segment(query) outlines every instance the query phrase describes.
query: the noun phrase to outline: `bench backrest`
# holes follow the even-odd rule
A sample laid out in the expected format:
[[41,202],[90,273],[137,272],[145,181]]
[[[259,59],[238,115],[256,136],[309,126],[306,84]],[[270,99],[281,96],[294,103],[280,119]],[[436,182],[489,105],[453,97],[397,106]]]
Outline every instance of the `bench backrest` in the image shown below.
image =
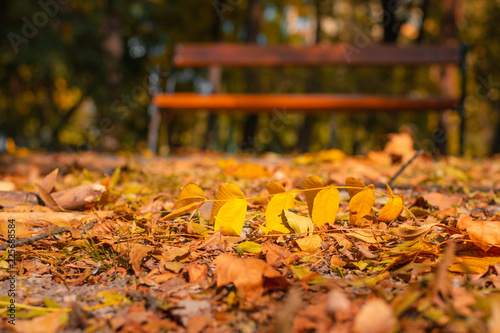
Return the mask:
[[282,46],[259,46],[255,44],[180,44],[176,46],[173,59],[174,67],[203,67],[218,66],[259,67],[286,66],[312,66],[335,65],[353,66],[370,65],[417,65],[440,64],[461,64],[463,60],[463,48],[459,45],[419,45],[401,46],[389,44],[371,44],[362,48],[358,48],[344,44],[321,45],[304,47]]

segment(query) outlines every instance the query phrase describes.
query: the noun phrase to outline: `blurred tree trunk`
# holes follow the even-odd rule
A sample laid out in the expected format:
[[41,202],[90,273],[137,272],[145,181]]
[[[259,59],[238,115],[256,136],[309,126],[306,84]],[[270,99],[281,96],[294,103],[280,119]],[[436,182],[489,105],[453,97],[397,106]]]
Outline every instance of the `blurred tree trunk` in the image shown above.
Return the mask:
[[[217,140],[216,126],[217,120],[217,115],[214,113],[210,113],[208,117],[207,130],[205,134],[205,139],[203,145],[203,150],[209,149],[213,147]],[[209,79],[212,85],[212,93],[220,93],[221,75],[221,66],[215,67],[210,67],[209,72]],[[213,40],[217,43],[221,41],[221,20],[218,16],[216,11],[214,11],[214,19],[212,27]]]
[[[318,117],[315,115],[307,114],[301,127],[299,133],[299,148],[301,153],[309,152],[312,139],[313,131],[314,126]],[[321,33],[322,29],[321,24],[321,15],[320,0],[314,0],[316,19],[317,20],[316,29],[315,44],[319,44],[321,40]],[[319,72],[315,69],[309,69],[309,77],[308,79],[309,83],[307,87],[308,92],[313,92],[317,89],[320,84],[319,79]]]
[[396,16],[396,10],[400,0],[382,0],[382,5],[384,13],[384,19],[383,17],[384,27],[384,42],[389,43],[395,43],[397,40],[401,26],[402,22],[399,21]]
[[[444,44],[455,43],[457,42],[457,30],[455,14],[455,10],[458,5],[457,0],[444,0],[442,4],[443,6],[443,15],[442,33],[441,37]],[[440,154],[445,156],[447,153],[447,148],[449,128],[450,127],[446,118],[446,114],[442,112],[439,118],[439,127],[433,134],[433,140]],[[455,83],[458,78],[455,66],[451,65],[447,65],[442,67],[440,80],[440,84],[443,92],[454,97],[458,94],[455,87]]]
[[[261,0],[249,0],[245,20],[245,29],[246,33],[245,38],[245,43],[257,43],[257,37],[260,27],[260,22],[262,14],[262,5]],[[245,121],[242,140],[239,147],[243,151],[255,151],[256,132],[258,117],[257,115],[248,115]],[[245,69],[245,77],[247,84],[247,92],[252,93],[259,91],[259,84],[257,76],[249,69]]]

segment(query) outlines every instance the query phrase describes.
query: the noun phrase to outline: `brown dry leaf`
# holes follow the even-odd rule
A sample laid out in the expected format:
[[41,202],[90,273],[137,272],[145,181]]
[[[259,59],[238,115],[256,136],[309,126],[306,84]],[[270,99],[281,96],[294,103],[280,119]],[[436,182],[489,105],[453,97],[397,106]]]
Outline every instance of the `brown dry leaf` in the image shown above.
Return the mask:
[[261,245],[262,252],[266,257],[266,261],[271,265],[276,268],[278,268],[286,264],[287,259],[292,257],[292,253],[287,249],[281,246],[275,244],[270,241],[267,241]]
[[58,174],[59,170],[60,169],[56,168],[42,180],[41,184],[40,184],[43,189],[48,193],[50,193],[54,190]]
[[302,251],[312,253],[316,251],[317,250],[322,248],[322,240],[320,236],[318,235],[311,235],[313,236],[309,236],[302,238],[300,238],[295,241],[299,247]]
[[56,311],[42,316],[36,317],[32,319],[26,320],[19,320],[15,322],[14,328],[16,332],[23,333],[27,332],[34,333],[55,333],[59,331],[62,327],[66,325],[69,317],[68,313],[60,311]]
[[221,254],[212,262],[216,265],[215,274],[217,281],[217,288],[228,284],[233,283],[237,289],[239,294],[247,300],[252,301],[256,300],[264,291],[265,286],[270,283],[276,287],[283,287],[286,285],[281,274],[264,261],[259,259],[247,258],[240,258],[227,254]]
[[434,192],[430,192],[432,193],[424,194],[423,197],[431,206],[437,207],[440,210],[444,210],[450,208],[454,205],[460,205],[460,204],[462,200],[460,197],[456,196],[451,197],[446,195],[442,193]]
[[368,300],[357,315],[354,321],[354,331],[357,333],[390,333],[395,327],[397,322],[395,318],[393,310],[383,299],[374,299]]
[[208,266],[204,264],[200,264],[192,262],[192,263],[187,264],[184,269],[187,270],[188,274],[188,281],[191,283],[197,283],[203,280],[207,277],[208,271]]
[[413,149],[414,143],[412,138],[410,134],[406,133],[394,133],[389,135],[389,140],[384,148],[384,152],[390,155],[399,156],[401,157],[402,163],[405,163],[411,159],[415,154],[415,150]]
[[26,238],[31,236],[32,234],[29,230],[25,223],[19,222],[16,219],[12,218],[15,222],[13,224],[15,229],[9,228],[12,224],[8,220],[12,217],[8,217],[5,219],[0,220],[0,234],[2,234],[4,238],[8,239],[9,235],[9,230],[14,230],[16,239],[17,238]]
[[147,256],[150,252],[154,250],[154,247],[152,246],[145,245],[135,244],[132,248],[129,255],[130,259],[130,262],[134,271],[138,277],[141,271],[141,267],[142,259]]
[[470,238],[474,244],[484,250],[485,252],[489,250],[494,246],[500,246],[500,221],[489,221],[475,220],[467,214],[462,214],[457,223],[457,228],[466,230]]

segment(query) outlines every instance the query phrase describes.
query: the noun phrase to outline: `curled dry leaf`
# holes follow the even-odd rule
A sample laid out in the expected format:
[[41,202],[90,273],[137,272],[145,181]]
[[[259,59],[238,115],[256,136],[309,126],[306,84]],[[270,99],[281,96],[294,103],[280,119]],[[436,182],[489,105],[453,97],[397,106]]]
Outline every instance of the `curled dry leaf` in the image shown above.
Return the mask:
[[262,254],[263,252],[266,257],[266,261],[271,265],[276,268],[283,266],[290,261],[291,264],[295,260],[288,260],[294,258],[295,258],[289,250],[281,246],[275,244],[270,241],[267,241],[261,245]]
[[475,245],[485,251],[489,250],[494,246],[500,246],[500,221],[489,221],[477,220],[466,214],[460,216],[456,227],[467,232],[469,237]]
[[227,254],[221,254],[213,261],[216,266],[215,273],[217,281],[217,288],[228,284],[233,283],[240,295],[249,301],[255,301],[263,292],[266,287],[273,288],[284,288],[286,284],[281,274],[264,261],[259,259],[247,258],[240,258]]

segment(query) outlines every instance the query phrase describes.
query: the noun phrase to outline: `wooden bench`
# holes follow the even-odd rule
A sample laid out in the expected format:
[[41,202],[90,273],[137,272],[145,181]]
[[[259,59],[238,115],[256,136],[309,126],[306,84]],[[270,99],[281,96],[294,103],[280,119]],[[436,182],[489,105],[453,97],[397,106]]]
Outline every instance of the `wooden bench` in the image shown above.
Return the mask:
[[456,110],[460,116],[460,153],[463,154],[463,140],[465,125],[463,105],[465,94],[465,58],[466,48],[460,45],[417,45],[402,47],[395,45],[370,45],[351,53],[344,44],[339,44],[304,47],[280,46],[261,46],[250,44],[180,44],[175,47],[172,64],[172,69],[207,67],[213,68],[226,67],[269,67],[292,66],[392,66],[399,65],[408,66],[431,65],[456,65],[462,74],[461,96],[453,96],[445,93],[440,95],[415,98],[408,96],[387,96],[356,94],[243,94],[217,93],[206,95],[194,93],[175,93],[175,75],[171,75],[167,81],[167,92],[157,94],[153,97],[149,112],[151,117],[148,140],[148,147],[153,151],[157,150],[158,135],[161,111],[184,112],[203,109],[215,112],[233,110],[242,110],[249,113],[257,113],[270,112],[274,109],[296,110],[305,113],[326,112],[379,111],[396,112],[403,111],[434,110],[441,111],[451,109]]

